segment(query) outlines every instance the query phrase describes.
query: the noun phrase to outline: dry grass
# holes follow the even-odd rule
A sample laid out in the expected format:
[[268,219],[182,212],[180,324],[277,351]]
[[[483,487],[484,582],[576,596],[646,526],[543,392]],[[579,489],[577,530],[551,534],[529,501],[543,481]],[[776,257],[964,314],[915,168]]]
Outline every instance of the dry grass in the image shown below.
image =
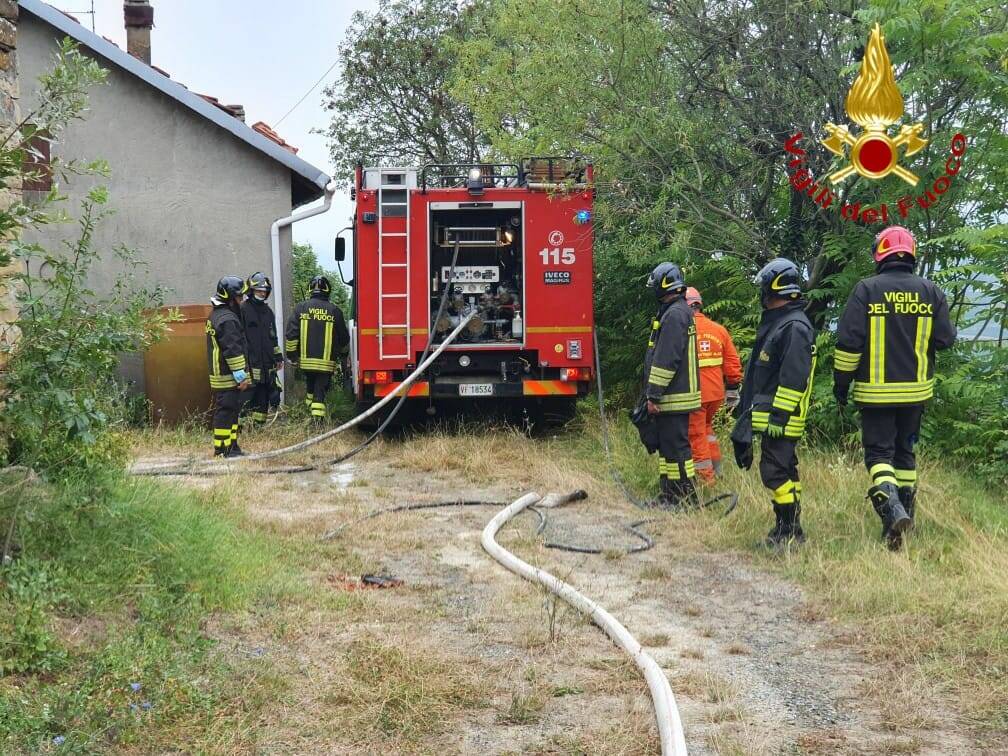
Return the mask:
[[547,693],[539,688],[523,693],[516,693],[512,694],[509,706],[499,714],[498,721],[503,724],[512,725],[528,725],[537,723],[542,717],[546,705]]
[[434,655],[429,648],[414,650],[400,643],[372,639],[355,640],[347,650],[342,664],[345,674],[342,685],[338,685],[325,696],[322,703],[335,708],[332,724],[340,728],[344,742],[352,742],[376,728],[380,734],[403,743],[417,743],[427,737],[444,731],[461,710],[480,708],[489,705],[489,692],[472,670],[464,670],[451,659]]

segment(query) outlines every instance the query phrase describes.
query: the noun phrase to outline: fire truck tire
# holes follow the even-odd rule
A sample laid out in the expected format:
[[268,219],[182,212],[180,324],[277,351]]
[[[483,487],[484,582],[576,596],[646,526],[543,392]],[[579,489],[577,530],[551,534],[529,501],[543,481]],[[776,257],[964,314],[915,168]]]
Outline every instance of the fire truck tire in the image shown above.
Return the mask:
[[558,397],[541,398],[532,400],[524,404],[523,410],[528,423],[534,427],[547,428],[557,428],[565,425],[573,419],[576,413],[577,397],[562,396]]

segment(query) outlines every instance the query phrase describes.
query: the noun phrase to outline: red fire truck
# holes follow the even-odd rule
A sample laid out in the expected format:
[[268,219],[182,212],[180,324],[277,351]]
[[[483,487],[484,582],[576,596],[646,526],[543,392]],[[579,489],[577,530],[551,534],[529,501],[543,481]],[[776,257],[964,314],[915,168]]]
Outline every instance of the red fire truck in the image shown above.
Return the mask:
[[[577,397],[588,393],[593,373],[592,165],[569,158],[531,158],[519,164],[429,165],[420,168],[358,167],[355,180],[353,307],[350,322],[352,383],[359,405],[364,408],[397,389],[399,382],[415,368],[433,330],[435,348],[468,314],[477,313],[460,335],[408,391],[411,402],[432,407],[448,399],[474,406],[489,399],[513,400],[545,414],[570,414]],[[449,295],[443,315],[434,323],[446,286]],[[458,252],[454,274],[448,279],[457,246]]]

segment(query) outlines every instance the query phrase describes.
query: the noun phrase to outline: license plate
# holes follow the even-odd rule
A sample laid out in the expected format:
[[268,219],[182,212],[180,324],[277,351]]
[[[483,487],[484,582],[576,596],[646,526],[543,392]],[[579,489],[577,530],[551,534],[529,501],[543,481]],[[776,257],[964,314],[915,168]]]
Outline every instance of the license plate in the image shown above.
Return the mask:
[[493,384],[485,383],[474,383],[470,384],[459,384],[459,396],[493,396]]

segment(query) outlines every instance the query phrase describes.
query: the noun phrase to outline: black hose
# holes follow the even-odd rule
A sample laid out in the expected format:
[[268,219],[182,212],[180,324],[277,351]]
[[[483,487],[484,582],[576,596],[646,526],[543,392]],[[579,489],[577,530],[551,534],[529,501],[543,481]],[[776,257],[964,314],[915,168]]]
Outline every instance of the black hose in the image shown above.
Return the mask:
[[[339,537],[347,528],[386,514],[409,511],[454,507],[497,506],[502,508],[508,506],[508,502],[471,500],[432,502],[400,505],[376,510],[341,525],[320,536],[320,541],[329,541]],[[625,526],[627,531],[643,542],[621,552],[626,555],[644,552],[656,546],[654,540],[639,528],[653,520],[640,520]],[[568,544],[552,541],[544,541],[543,545],[547,548],[575,553],[592,554],[603,554],[614,550],[594,547]],[[547,526],[548,520],[547,516],[540,508],[530,507],[526,510],[535,513],[540,520],[535,535],[542,535]],[[575,491],[564,498],[565,502],[587,499],[585,491]]]

